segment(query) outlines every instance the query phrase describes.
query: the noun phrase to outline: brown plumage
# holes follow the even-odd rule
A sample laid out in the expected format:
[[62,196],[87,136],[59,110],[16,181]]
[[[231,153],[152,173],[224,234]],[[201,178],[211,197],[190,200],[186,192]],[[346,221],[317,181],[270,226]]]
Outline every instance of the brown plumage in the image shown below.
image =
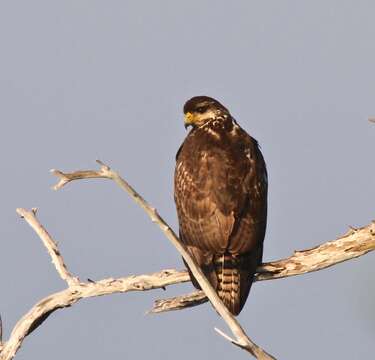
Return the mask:
[[[185,127],[191,125],[192,129],[181,146],[176,156],[175,183],[175,199],[179,221],[180,237],[215,289],[229,310],[236,315],[240,312],[248,296],[256,269],[262,260],[263,242],[266,227],[267,205],[267,177],[266,166],[256,140],[247,134],[236,122],[225,107],[212,98],[201,96],[190,99],[184,106]],[[194,286],[200,287],[190,273]]]

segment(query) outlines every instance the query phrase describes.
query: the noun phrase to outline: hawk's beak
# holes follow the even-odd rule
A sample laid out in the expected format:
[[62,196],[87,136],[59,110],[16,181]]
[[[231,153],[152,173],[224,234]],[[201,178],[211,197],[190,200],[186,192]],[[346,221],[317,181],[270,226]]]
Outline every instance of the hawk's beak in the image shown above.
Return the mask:
[[184,125],[185,129],[187,129],[189,125],[190,126],[194,124],[194,116],[191,112],[187,112],[184,117]]

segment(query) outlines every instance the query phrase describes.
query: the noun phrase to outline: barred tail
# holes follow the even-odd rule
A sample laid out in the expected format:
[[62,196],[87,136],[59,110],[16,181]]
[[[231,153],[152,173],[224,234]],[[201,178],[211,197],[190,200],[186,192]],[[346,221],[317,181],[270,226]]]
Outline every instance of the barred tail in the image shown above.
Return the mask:
[[231,313],[235,315],[238,315],[242,309],[246,301],[253,281],[254,271],[252,272],[249,266],[243,266],[244,259],[240,256],[235,256],[229,253],[217,255],[214,256],[214,266],[217,278],[217,293]]
[[[262,245],[253,251],[245,254],[234,255],[228,252],[223,254],[201,253],[197,248],[190,248],[189,250],[201,268],[211,284],[230,312],[235,315],[238,315],[242,309],[247,299],[253,281],[257,266],[261,262],[262,256]],[[195,279],[186,263],[193,285],[200,290],[199,284]]]

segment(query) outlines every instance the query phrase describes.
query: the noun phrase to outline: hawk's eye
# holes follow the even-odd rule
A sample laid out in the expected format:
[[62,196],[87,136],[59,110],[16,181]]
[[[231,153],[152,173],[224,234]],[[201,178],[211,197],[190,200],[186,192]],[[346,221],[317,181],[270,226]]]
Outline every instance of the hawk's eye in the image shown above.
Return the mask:
[[207,110],[207,106],[200,106],[196,108],[196,111],[202,114],[203,113]]

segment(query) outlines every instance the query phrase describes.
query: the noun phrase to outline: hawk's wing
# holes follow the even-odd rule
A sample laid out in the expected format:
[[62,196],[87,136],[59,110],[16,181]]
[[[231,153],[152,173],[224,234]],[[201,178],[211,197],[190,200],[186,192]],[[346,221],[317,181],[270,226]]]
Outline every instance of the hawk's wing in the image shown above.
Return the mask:
[[[199,248],[218,252],[227,249],[229,237],[235,222],[235,212],[238,212],[238,192],[236,188],[237,182],[231,185],[228,180],[231,176],[230,171],[230,163],[224,168],[218,165],[220,155],[220,151],[212,152],[203,151],[192,158],[186,158],[183,148],[177,161],[175,179],[175,198],[178,214],[181,234],[185,243]],[[226,153],[221,151],[223,157]]]

